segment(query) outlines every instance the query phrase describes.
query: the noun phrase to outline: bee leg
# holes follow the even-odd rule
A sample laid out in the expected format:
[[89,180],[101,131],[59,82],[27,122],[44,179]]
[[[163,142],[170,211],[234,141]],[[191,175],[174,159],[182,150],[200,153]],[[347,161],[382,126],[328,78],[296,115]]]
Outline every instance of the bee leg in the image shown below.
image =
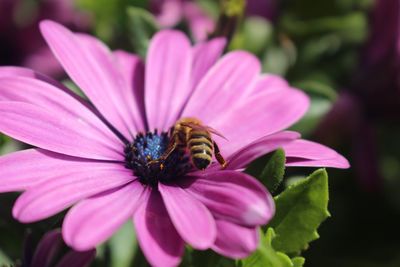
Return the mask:
[[214,140],[213,144],[214,148],[215,159],[216,158],[218,162],[222,167],[222,169],[226,168],[227,164],[226,160],[223,157],[220,153],[220,150],[218,146]]
[[167,149],[164,153],[160,158],[160,160],[164,160],[168,158],[172,152],[176,149],[177,145],[176,141],[175,143],[174,141],[173,143],[169,145]]

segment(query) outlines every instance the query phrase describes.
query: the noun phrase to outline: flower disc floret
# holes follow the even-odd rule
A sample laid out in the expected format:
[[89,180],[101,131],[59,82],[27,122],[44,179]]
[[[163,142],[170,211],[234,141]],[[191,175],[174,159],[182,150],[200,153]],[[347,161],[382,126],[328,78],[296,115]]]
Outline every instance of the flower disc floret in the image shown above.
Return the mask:
[[156,187],[159,182],[170,182],[183,176],[192,168],[188,156],[183,149],[175,149],[166,159],[160,159],[169,146],[170,140],[169,134],[165,132],[159,133],[155,131],[153,132],[148,132],[145,134],[139,133],[131,144],[128,144],[125,148],[125,157],[126,167],[133,170],[133,174],[137,177],[142,184]]

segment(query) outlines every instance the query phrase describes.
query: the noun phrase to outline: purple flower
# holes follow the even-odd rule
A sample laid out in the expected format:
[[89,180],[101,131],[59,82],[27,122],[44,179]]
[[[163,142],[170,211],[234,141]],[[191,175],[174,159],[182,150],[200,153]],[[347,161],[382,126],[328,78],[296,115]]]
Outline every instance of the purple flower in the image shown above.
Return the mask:
[[65,245],[62,239],[62,233],[58,230],[54,230],[45,234],[42,238],[37,245],[35,251],[31,252],[30,244],[25,244],[26,248],[25,249],[25,257],[23,261],[22,266],[27,267],[47,267],[51,266],[62,267],[82,267],[87,266],[94,258],[97,251],[93,249],[88,251],[81,252],[70,249],[63,255],[62,253],[64,249]]
[[[300,138],[298,133],[284,130],[304,115],[309,105],[309,99],[303,92],[292,88],[278,76],[260,74],[261,67],[258,59],[245,51],[230,52],[219,59],[225,44],[224,39],[216,39],[191,47],[188,39],[181,32],[168,30],[157,33],[151,41],[145,65],[137,56],[121,51],[112,52],[102,43],[91,36],[73,33],[57,23],[46,21],[40,25],[45,40],[72,80],[83,90],[91,104],[74,95],[59,83],[27,69],[6,67],[0,69],[0,132],[39,148],[17,152],[0,158],[0,192],[25,191],[17,200],[13,209],[13,216],[24,223],[37,221],[53,215],[73,205],[64,219],[62,232],[65,242],[77,250],[89,250],[107,239],[127,220],[133,219],[139,243],[148,261],[155,266],[174,266],[179,263],[186,243],[197,249],[211,249],[230,258],[243,258],[257,248],[259,226],[267,223],[274,214],[274,203],[271,196],[257,180],[239,171],[256,158],[280,147],[285,148],[288,166],[328,166],[342,168],[348,168],[347,160],[327,147]],[[194,170],[186,156],[175,151],[163,167],[153,168],[149,161],[160,157],[168,146],[169,138],[167,133],[177,120],[186,117],[195,117],[222,133],[228,140],[214,136],[223,156],[229,161],[225,171],[215,162],[203,172]]]

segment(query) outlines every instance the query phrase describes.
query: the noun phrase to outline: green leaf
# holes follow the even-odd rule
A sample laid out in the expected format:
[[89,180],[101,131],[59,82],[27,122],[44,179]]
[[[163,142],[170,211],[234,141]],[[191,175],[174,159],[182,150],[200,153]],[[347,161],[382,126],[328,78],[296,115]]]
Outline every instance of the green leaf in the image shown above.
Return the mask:
[[258,178],[269,190],[271,192],[275,191],[282,181],[285,171],[285,153],[283,149],[278,149],[273,152],[259,158],[252,162],[245,171],[247,173],[253,176]]
[[291,259],[293,264],[293,267],[303,267],[303,266],[305,262],[305,258],[301,257],[295,257]]
[[0,155],[3,155],[17,151],[21,149],[22,149],[22,144],[17,141],[14,140],[7,136],[0,134]]
[[129,7],[127,11],[128,13],[129,24],[128,27],[131,34],[130,38],[131,42],[134,47],[136,52],[143,57],[145,57],[150,40],[153,35],[159,28],[159,27],[153,15],[144,9],[140,8],[133,7]]
[[12,262],[11,261],[7,256],[1,249],[0,252],[0,266],[11,266]]
[[273,245],[276,250],[288,253],[299,254],[304,249],[308,247],[308,243],[318,238],[317,228],[330,215],[327,208],[328,204],[328,176],[325,169],[319,169],[312,174],[307,178],[289,187],[279,195],[275,197],[276,209],[276,214],[269,226],[274,228],[277,236],[273,241]]
[[263,68],[263,72],[268,72],[280,75],[285,75],[289,68],[292,63],[291,60],[290,56],[288,55],[284,49],[278,46],[270,46],[272,47],[268,48],[265,54],[262,59]]
[[111,266],[116,267],[127,267],[131,266],[134,257],[137,249],[138,248],[133,226],[131,222],[127,222],[129,223],[124,224],[122,228],[115,234],[113,236],[109,241],[109,245],[111,257]]
[[261,173],[260,177],[259,178],[263,183],[270,191],[270,192],[274,192],[281,183],[283,179],[285,171],[285,163],[286,161],[285,154],[284,150],[280,148],[273,153],[267,164]]
[[141,5],[142,1],[138,0],[115,0],[111,1],[107,0],[74,0],[78,8],[88,12],[93,18],[93,24],[95,35],[104,41],[109,45],[113,43],[115,40],[120,38],[126,35],[126,31],[125,27],[126,21],[126,6],[131,5]]
[[332,108],[332,104],[331,100],[325,98],[319,97],[311,97],[311,101],[309,111],[308,109],[307,113],[303,116],[304,117],[289,129],[291,130],[299,132],[303,135],[308,135],[312,133],[319,124],[324,117]]
[[273,37],[273,27],[271,23],[264,18],[255,16],[253,17],[249,17],[245,19],[241,30],[235,36],[230,45],[229,50],[244,49],[253,53],[261,56],[271,42]]
[[294,86],[302,89],[306,92],[310,94],[314,94],[319,95],[328,99],[333,102],[335,102],[337,98],[337,93],[332,87],[325,83],[319,81],[313,80],[305,80],[295,83],[294,82]]
[[87,99],[87,98],[83,92],[73,81],[69,79],[66,79],[61,82],[66,86],[66,87],[76,94],[85,99]]
[[246,258],[240,261],[240,266],[245,267],[294,267],[291,260],[285,253],[275,251],[271,244],[273,240],[276,236],[273,228],[268,228],[266,234],[261,233],[261,241],[259,246],[257,250],[253,254]]
[[349,14],[326,17],[309,19],[310,20],[302,20],[292,16],[285,16],[282,20],[282,25],[284,29],[292,35],[301,36],[309,36],[327,33],[333,33],[338,36],[341,42],[358,42],[363,41],[367,33],[367,22],[365,14],[362,12],[357,11]]

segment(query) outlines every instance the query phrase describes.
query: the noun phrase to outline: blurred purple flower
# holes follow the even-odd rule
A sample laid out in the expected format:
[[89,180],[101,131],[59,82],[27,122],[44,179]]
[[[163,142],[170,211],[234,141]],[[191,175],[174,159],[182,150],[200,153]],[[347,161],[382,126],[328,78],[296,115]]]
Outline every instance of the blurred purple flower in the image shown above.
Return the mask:
[[87,16],[75,10],[73,6],[73,1],[69,0],[48,0],[38,1],[16,0],[2,0],[0,3],[0,41],[1,45],[0,54],[0,65],[20,65],[28,67],[45,74],[58,77],[63,74],[63,70],[46,45],[38,29],[38,22],[44,19],[52,19],[75,29],[86,30],[89,24],[89,20]]
[[183,21],[187,23],[193,37],[197,41],[203,41],[207,39],[208,35],[214,31],[216,23],[195,1],[191,0],[151,0],[151,8],[156,15],[158,21],[162,28],[171,28],[177,25]]
[[[122,51],[111,52],[104,44],[91,36],[73,33],[57,23],[46,21],[41,23],[42,34],[53,52],[73,81],[82,89],[94,106],[90,105],[57,82],[30,70],[12,67],[0,68],[0,132],[40,148],[17,152],[0,158],[0,192],[25,191],[17,200],[13,209],[13,216],[24,223],[33,222],[49,217],[73,205],[63,222],[63,236],[66,243],[79,251],[92,248],[109,238],[126,220],[133,218],[139,243],[148,261],[155,266],[178,266],[186,242],[196,249],[212,249],[221,254],[233,258],[245,257],[257,248],[259,227],[269,221],[275,212],[273,198],[258,181],[246,174],[239,172],[253,160],[280,147],[285,148],[288,166],[328,166],[347,169],[348,161],[332,150],[316,143],[299,139],[299,133],[284,130],[304,115],[309,105],[309,99],[304,93],[291,87],[278,76],[260,74],[261,67],[258,59],[245,51],[231,52],[219,59],[225,45],[224,39],[215,39],[192,47],[187,37],[180,32],[168,30],[157,33],[150,42],[145,66],[138,56]],[[216,162],[204,171],[196,171],[188,160],[179,150],[173,152],[162,168],[158,165],[149,164],[150,159],[158,159],[165,151],[169,143],[168,130],[182,117],[195,117],[223,133],[230,141],[214,136],[229,164],[223,171]]]
[[372,113],[370,117],[385,117],[400,118],[400,112],[400,80],[399,76],[400,70],[400,2],[397,0],[381,0],[375,2],[375,6],[371,15],[371,30],[369,39],[363,52],[360,57],[360,66],[353,82],[348,88],[362,103],[365,109]]
[[25,256],[22,263],[22,267],[48,267],[52,266],[59,267],[83,267],[88,266],[95,256],[97,250],[93,249],[86,251],[80,252],[68,249],[63,256],[65,249],[65,245],[63,241],[61,232],[58,230],[54,230],[45,234],[34,249],[32,246],[29,236],[26,240],[25,245]]
[[[317,131],[318,139],[330,144],[340,137],[346,140],[352,140],[351,144],[355,170],[362,186],[369,191],[376,191],[380,189],[382,180],[379,165],[377,151],[378,144],[375,135],[375,130],[383,120],[396,121],[400,119],[400,43],[400,2],[396,0],[380,0],[375,2],[370,21],[370,36],[360,56],[360,66],[353,76],[352,82],[343,90],[338,100]],[[338,134],[337,129],[341,129],[342,135]]]

